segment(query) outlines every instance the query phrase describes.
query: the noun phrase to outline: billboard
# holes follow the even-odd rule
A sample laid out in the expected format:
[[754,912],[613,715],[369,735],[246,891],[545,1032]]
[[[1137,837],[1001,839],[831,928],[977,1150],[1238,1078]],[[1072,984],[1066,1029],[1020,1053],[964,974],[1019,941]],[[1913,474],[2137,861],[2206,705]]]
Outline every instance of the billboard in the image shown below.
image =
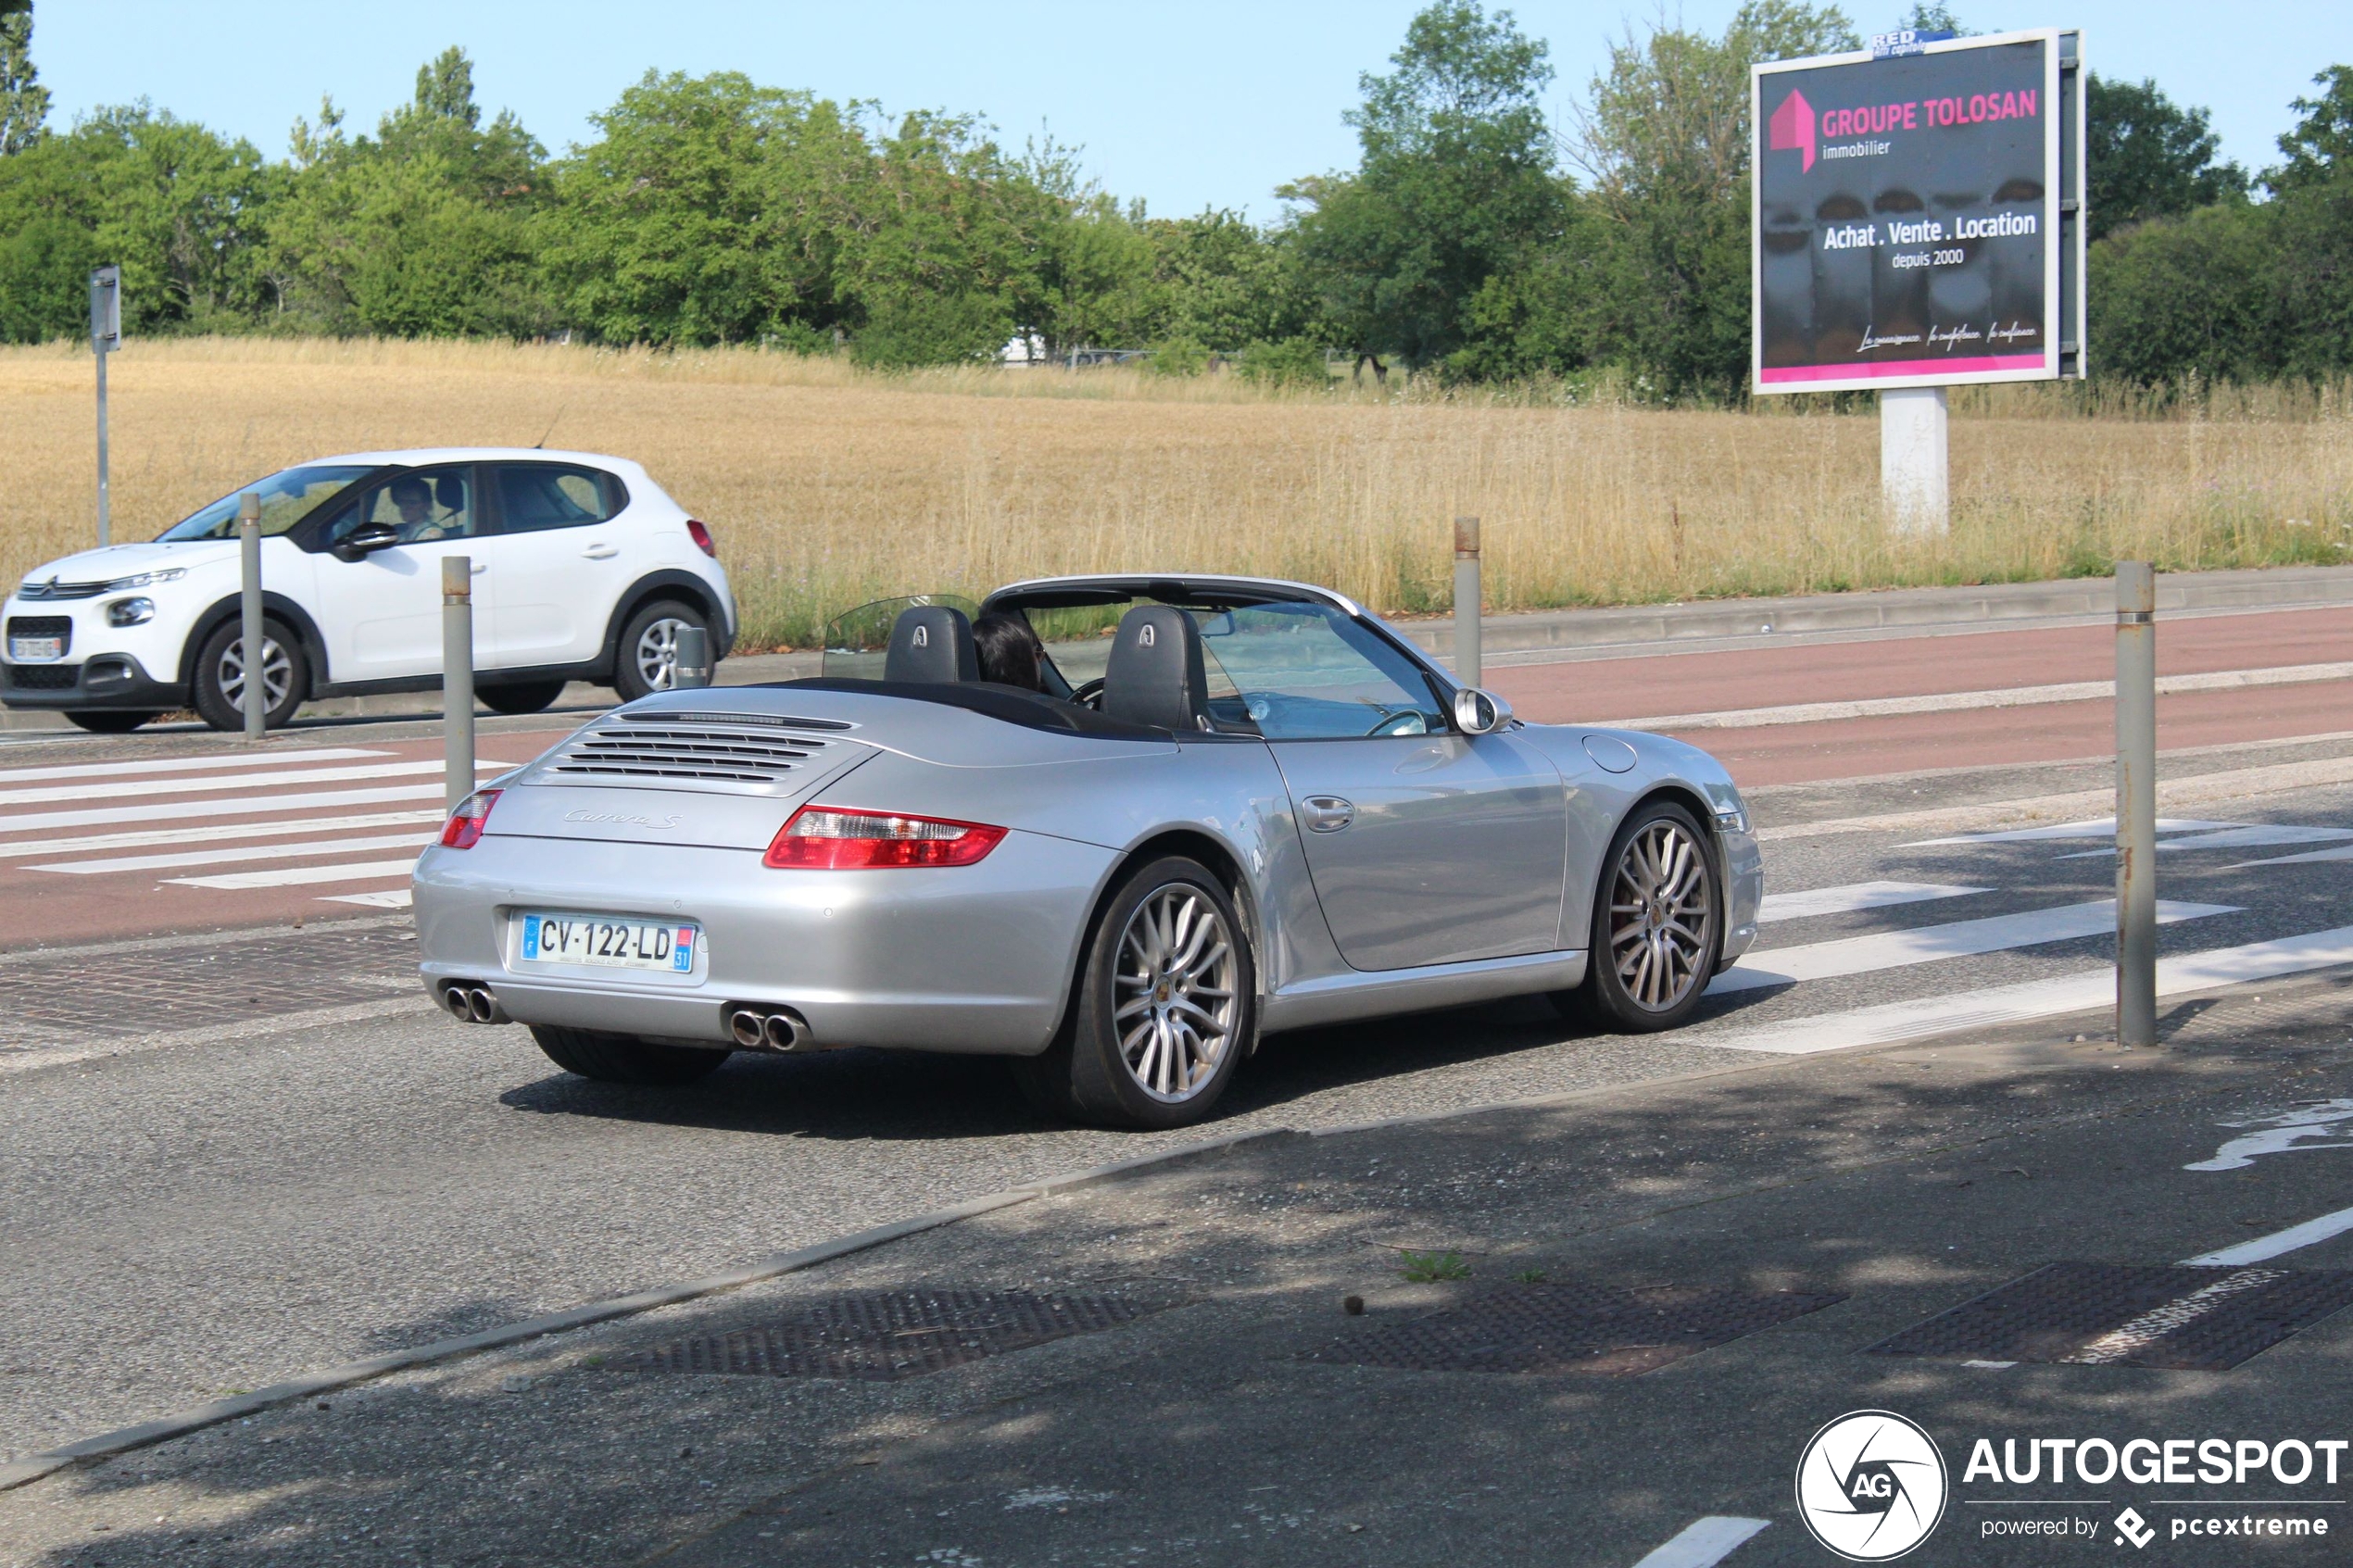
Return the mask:
[[1759,65],[1752,69],[1753,389],[1758,393],[1873,389],[2049,379],[2083,374],[2082,82],[2078,33],[2045,30],[1929,42],[1891,34],[1872,51]]

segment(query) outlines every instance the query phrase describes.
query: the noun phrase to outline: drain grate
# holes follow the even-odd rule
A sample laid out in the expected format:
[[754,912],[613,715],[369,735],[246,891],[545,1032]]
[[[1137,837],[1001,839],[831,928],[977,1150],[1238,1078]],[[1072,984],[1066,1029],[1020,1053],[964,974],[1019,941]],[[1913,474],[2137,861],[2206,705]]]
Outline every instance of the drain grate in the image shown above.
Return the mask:
[[1843,1301],[1844,1295],[1787,1292],[1765,1294],[1676,1285],[1621,1290],[1574,1285],[1515,1285],[1487,1293],[1467,1303],[1407,1323],[1374,1327],[1340,1337],[1302,1359],[1403,1370],[1632,1375]]
[[2113,1265],[2065,1261],[2054,1263],[1867,1348],[1869,1353],[2204,1371],[2226,1371],[2298,1331],[2353,1303],[2353,1272],[2248,1268]]
[[1140,1317],[1155,1308],[1129,1298],[1103,1295],[1055,1295],[954,1289],[910,1289],[834,1298],[786,1321],[726,1334],[689,1337],[613,1361],[614,1370],[681,1374],[813,1377],[888,1381],[915,1376],[1052,1340],[1107,1330]]

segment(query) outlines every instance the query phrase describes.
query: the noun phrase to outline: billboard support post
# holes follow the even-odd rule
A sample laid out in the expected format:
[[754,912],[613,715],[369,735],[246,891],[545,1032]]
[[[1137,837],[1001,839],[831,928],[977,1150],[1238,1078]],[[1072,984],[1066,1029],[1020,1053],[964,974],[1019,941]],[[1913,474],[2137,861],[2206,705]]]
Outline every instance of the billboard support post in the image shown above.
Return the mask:
[[1883,503],[1893,530],[1902,535],[1944,535],[1947,530],[1949,511],[1948,399],[1944,386],[1889,389],[1879,394],[1881,422],[1881,464]]

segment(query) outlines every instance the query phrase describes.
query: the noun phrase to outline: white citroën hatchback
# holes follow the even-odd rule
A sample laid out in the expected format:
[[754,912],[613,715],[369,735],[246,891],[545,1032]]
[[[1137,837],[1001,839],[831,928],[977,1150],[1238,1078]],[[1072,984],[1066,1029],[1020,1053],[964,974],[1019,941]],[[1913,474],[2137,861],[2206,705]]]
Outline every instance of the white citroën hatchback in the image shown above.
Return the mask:
[[708,529],[680,508],[635,462],[605,456],[518,448],[432,448],[320,458],[239,488],[145,543],[114,545],[50,562],[30,574],[6,601],[0,696],[8,708],[57,709],[89,731],[126,732],[166,711],[192,708],[216,729],[241,729],[248,661],[242,639],[239,495],[259,493],[266,633],[258,663],[270,725],[282,725],[308,698],[434,688],[442,678],[442,558],[460,553],[472,558],[476,685],[482,702],[500,713],[535,713],[555,702],[568,681],[605,684],[626,701],[671,686],[678,633],[688,625],[706,629],[714,659],[726,654],[736,632],[733,597]]

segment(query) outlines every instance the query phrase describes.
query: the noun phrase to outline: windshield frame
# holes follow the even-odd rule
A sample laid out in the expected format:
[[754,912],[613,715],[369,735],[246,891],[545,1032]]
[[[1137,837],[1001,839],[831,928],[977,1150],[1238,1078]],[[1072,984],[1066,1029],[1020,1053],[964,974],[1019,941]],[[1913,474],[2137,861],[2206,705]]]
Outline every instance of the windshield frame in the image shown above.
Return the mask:
[[[264,492],[262,531],[263,537],[291,537],[314,517],[392,470],[387,465],[308,462],[294,465],[242,486],[194,511],[156,536],[157,543],[233,542],[237,537],[237,508],[241,495],[250,491]],[[281,507],[273,517],[268,487],[293,475],[308,472],[345,475],[343,482],[313,499],[306,495],[296,506]],[[201,531],[182,533],[215,512],[222,513]]]

